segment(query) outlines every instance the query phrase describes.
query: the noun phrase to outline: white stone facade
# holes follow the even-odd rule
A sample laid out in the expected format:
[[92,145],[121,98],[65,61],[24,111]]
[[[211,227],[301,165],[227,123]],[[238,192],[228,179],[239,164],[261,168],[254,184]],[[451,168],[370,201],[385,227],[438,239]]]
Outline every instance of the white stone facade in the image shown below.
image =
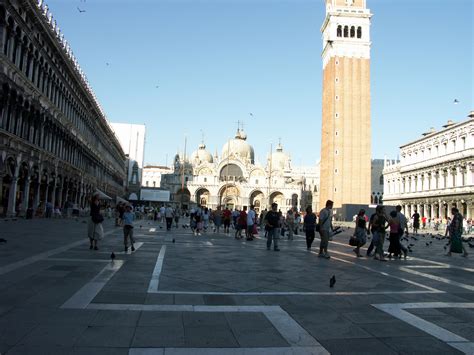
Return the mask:
[[247,141],[247,136],[239,129],[235,137],[224,144],[221,157],[211,155],[204,144],[200,145],[197,151],[184,159],[182,155],[176,154],[172,173],[161,175],[161,187],[171,191],[171,199],[175,204],[189,207],[198,203],[214,209],[218,206],[227,206],[240,209],[244,206],[256,205],[256,210],[268,209],[270,203],[277,202],[282,212],[294,206],[300,209],[305,209],[308,205],[312,205],[313,209],[317,209],[317,197],[319,182],[319,166],[295,169],[291,167],[291,159],[283,150],[280,144],[268,159],[265,167],[254,162],[254,149]]
[[450,216],[450,208],[456,206],[465,217],[472,218],[474,211],[474,111],[470,112],[467,120],[459,123],[448,122],[441,131],[437,132],[433,129],[420,139],[400,147],[400,162],[386,160],[384,171],[384,200],[387,205],[402,205],[406,214],[411,215],[416,208],[421,215],[431,219],[444,219]]
[[143,170],[142,187],[153,188],[159,188],[161,185],[162,175],[172,173],[172,169],[168,167],[162,166],[158,166],[148,165],[144,166]]

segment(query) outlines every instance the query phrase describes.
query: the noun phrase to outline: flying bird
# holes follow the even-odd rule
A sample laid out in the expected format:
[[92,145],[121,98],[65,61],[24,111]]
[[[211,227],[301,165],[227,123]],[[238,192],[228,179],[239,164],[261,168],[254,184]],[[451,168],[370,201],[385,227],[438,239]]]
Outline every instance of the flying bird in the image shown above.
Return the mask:
[[77,9],[79,12],[80,13],[84,13],[87,11],[85,10],[81,10],[78,6]]
[[335,275],[333,275],[330,280],[330,286],[331,288],[334,287],[334,286],[336,282],[336,280]]
[[460,103],[459,102],[459,100],[458,99],[454,99],[453,103],[456,104]]

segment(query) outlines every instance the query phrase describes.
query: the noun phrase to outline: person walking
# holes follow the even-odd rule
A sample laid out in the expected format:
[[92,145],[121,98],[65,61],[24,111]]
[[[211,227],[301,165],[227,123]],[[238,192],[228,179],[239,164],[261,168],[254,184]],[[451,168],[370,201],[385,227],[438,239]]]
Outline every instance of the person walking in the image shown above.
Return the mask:
[[180,218],[182,214],[182,212],[180,208],[177,208],[175,212],[174,213],[174,220],[176,229],[178,229],[179,228],[179,224]]
[[97,194],[92,197],[90,208],[90,218],[88,222],[88,235],[90,243],[89,249],[98,250],[98,241],[103,238],[103,228],[102,223],[104,219],[100,212],[100,204],[99,195]]
[[280,217],[277,210],[278,206],[277,203],[272,203],[271,210],[267,212],[265,219],[265,228],[267,232],[267,250],[270,250],[273,241],[274,251],[281,251],[278,247],[278,241],[279,237],[278,233],[278,229],[280,221],[279,222]]
[[213,211],[212,217],[214,224],[214,232],[216,233],[220,233],[220,228],[222,224],[223,211],[222,210],[221,206],[219,206],[218,205],[217,210]]
[[462,253],[463,258],[469,256],[465,247],[462,242],[463,226],[463,216],[456,207],[453,207],[451,211],[453,216],[450,223],[447,228],[446,232],[445,237],[449,234],[450,243],[449,250],[446,255],[451,257],[451,253]]
[[325,208],[322,209],[319,214],[320,238],[321,238],[320,245],[319,257],[323,257],[329,260],[330,256],[328,253],[328,247],[330,234],[332,231],[332,210],[334,202],[330,200],[327,200]]
[[360,209],[355,219],[355,229],[354,236],[356,237],[358,245],[357,243],[356,248],[352,249],[357,256],[358,257],[363,257],[360,253],[360,248],[365,245],[366,241],[366,236],[368,231],[367,226],[367,220],[365,215],[365,211],[364,209]]
[[372,223],[373,233],[373,241],[376,249],[374,259],[382,261],[386,261],[384,254],[383,245],[384,247],[385,231],[388,226],[388,219],[385,214],[384,206],[378,205],[376,208],[376,213]]
[[206,232],[209,226],[210,216],[210,212],[208,208],[206,207],[205,207],[202,213],[203,231]]
[[406,236],[410,235],[409,234],[407,219],[403,213],[401,212],[402,208],[402,206],[397,204],[396,209],[397,215],[399,222],[399,238],[400,248],[404,255],[405,260],[406,259],[408,251],[407,247],[403,244],[401,240],[405,232]]
[[133,230],[134,226],[133,223],[135,219],[135,216],[133,212],[132,214],[132,208],[129,204],[125,207],[125,211],[123,215],[123,224],[124,246],[124,250],[127,254],[128,250],[128,241],[130,238],[131,252],[135,251],[135,249],[134,245],[135,241],[133,235]]
[[230,234],[229,233],[232,213],[226,205],[224,212],[223,210],[223,215],[224,233]]
[[247,222],[246,235],[246,239],[247,241],[251,241],[254,239],[253,236],[253,232],[254,226],[256,223],[256,213],[254,209],[254,205],[252,205],[251,204],[250,209],[247,214]]
[[418,234],[418,230],[420,227],[420,215],[417,211],[416,208],[413,215],[412,214],[413,224],[413,229],[414,235],[416,235]]
[[390,217],[388,222],[390,229],[389,239],[390,243],[389,245],[388,252],[389,253],[388,257],[391,258],[393,253],[395,258],[400,258],[402,251],[400,245],[400,221],[396,210],[390,212]]
[[242,230],[245,230],[246,232],[247,226],[247,206],[244,206],[237,219],[236,223],[235,238],[237,239],[241,239],[242,237]]
[[305,231],[307,248],[308,252],[311,248],[313,242],[315,238],[315,231],[317,216],[313,213],[311,205],[306,208],[306,214],[304,217],[303,230]]
[[167,231],[170,231],[171,229],[174,215],[174,211],[171,205],[167,205],[166,210],[165,208],[165,213],[166,227]]
[[294,209],[292,208],[289,210],[288,211],[286,217],[286,223],[288,230],[288,240],[293,240],[294,229],[295,221],[295,216]]

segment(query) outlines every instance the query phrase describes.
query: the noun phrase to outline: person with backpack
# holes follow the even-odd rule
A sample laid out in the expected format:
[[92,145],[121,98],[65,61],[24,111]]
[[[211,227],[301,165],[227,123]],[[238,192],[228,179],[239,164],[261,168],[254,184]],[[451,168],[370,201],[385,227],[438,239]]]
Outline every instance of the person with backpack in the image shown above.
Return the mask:
[[323,258],[330,259],[330,255],[328,253],[328,247],[330,235],[333,229],[332,226],[332,210],[334,202],[330,200],[327,200],[325,208],[322,209],[319,214],[319,223],[318,221],[319,226],[320,240],[321,238],[320,245],[320,250],[318,256]]

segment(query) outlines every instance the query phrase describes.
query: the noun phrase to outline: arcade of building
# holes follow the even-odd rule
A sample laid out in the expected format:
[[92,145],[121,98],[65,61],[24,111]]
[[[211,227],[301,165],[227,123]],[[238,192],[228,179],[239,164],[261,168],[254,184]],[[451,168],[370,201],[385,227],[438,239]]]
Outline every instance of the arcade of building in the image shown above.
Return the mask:
[[3,212],[11,215],[26,213],[27,208],[36,209],[48,202],[61,206],[67,201],[84,206],[92,193],[99,189],[110,195],[122,195],[125,181],[125,156],[99,104],[60,29],[42,0],[29,0],[21,1],[7,0],[0,3],[0,151],[0,198]]

